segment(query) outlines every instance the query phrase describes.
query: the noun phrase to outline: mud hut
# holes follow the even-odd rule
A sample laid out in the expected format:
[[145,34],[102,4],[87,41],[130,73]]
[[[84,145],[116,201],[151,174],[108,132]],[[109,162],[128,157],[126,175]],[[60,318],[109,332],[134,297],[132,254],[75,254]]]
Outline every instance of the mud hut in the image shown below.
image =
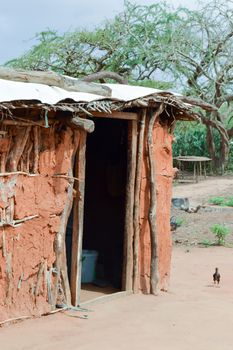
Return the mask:
[[171,255],[170,210],[173,177],[172,154],[173,129],[177,120],[192,120],[197,118],[192,104],[188,104],[184,97],[169,92],[140,87],[115,84],[102,84],[83,83],[67,77],[59,77],[53,73],[33,72],[19,72],[0,69],[0,168],[0,320],[16,317],[46,314],[59,305],[76,305],[80,304],[82,257],[82,249],[98,250],[101,269],[117,290],[157,294],[158,290],[167,290],[169,281]]

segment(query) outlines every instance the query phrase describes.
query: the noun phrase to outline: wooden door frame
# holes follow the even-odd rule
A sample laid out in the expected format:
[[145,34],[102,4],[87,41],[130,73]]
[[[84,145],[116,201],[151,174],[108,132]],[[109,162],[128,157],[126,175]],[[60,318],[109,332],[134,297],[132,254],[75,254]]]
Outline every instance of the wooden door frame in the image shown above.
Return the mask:
[[[134,113],[128,113],[120,112],[115,114],[114,115],[113,119],[124,119],[128,124],[128,137],[127,160],[127,172],[125,216],[124,235],[124,245],[123,249],[124,253],[123,261],[122,284],[122,290],[127,291],[132,291],[133,287],[133,242],[134,230],[133,221],[134,199],[134,193],[136,169],[137,137],[138,114]],[[74,176],[79,179],[75,184],[76,195],[73,206],[73,225],[72,242],[71,265],[71,277],[70,284],[72,305],[76,306],[80,304],[81,276],[82,260],[83,227],[84,216],[85,184],[86,142],[86,132],[81,132],[80,140],[75,163]],[[106,115],[100,113],[97,117],[102,117]],[[111,114],[107,117],[111,120]]]

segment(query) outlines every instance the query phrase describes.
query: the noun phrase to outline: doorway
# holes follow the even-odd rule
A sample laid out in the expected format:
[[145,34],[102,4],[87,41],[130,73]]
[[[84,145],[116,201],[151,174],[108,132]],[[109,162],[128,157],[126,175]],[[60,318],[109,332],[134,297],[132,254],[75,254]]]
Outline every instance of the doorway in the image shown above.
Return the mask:
[[121,291],[122,287],[123,254],[125,223],[125,203],[127,175],[127,153],[128,131],[128,123],[124,120],[95,118],[95,131],[87,136],[86,151],[85,197],[84,204],[83,249],[83,251],[88,251],[97,252],[97,257],[94,280],[90,283],[81,283],[81,290],[80,301],[83,302],[103,295]]

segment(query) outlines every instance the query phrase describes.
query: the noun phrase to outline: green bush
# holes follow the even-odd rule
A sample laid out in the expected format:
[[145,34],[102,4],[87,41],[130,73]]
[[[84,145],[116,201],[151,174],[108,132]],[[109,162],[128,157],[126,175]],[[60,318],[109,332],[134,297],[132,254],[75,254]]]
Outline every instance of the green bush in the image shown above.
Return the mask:
[[225,198],[223,197],[214,197],[212,198],[208,201],[212,204],[217,205],[221,205],[225,204]]
[[210,227],[211,231],[215,236],[217,240],[217,245],[224,245],[225,243],[225,239],[228,234],[230,234],[230,230],[229,227],[226,226],[221,224],[214,224],[211,228]]
[[233,197],[229,197],[227,201],[225,203],[226,207],[227,206],[233,207]]

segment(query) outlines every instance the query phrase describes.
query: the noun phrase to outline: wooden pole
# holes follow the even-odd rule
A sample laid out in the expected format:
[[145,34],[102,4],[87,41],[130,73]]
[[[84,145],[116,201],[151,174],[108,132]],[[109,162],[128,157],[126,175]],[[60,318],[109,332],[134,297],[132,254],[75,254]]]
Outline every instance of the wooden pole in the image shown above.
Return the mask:
[[79,195],[74,199],[73,212],[73,222],[72,245],[72,251],[71,258],[72,256],[71,269],[71,297],[72,305],[77,306],[80,302],[81,277],[82,255],[83,226],[84,210],[85,179],[86,141],[86,133],[81,131],[80,136],[80,140],[77,154],[75,167],[75,171],[74,175],[80,180],[75,183],[75,189]]
[[89,82],[81,81],[77,79],[68,76],[60,75],[54,72],[50,71],[34,71],[16,70],[3,67],[0,67],[0,79],[3,79],[27,83],[35,83],[59,87],[68,91],[77,92],[83,92],[96,94],[101,95],[107,97],[111,97],[111,90],[109,87],[102,85]]
[[133,240],[134,232],[133,217],[135,185],[136,160],[137,144],[137,121],[128,121],[128,146],[127,173],[126,196],[125,223],[124,251],[123,273],[122,280],[122,289],[128,291],[132,290],[133,286]]
[[150,228],[151,242],[151,266],[150,270],[151,274],[150,281],[151,290],[151,294],[157,295],[158,289],[157,291],[159,279],[158,268],[158,245],[157,240],[156,217],[156,160],[154,156],[153,145],[153,130],[154,124],[159,115],[163,112],[164,108],[163,104],[160,104],[159,108],[152,115],[149,121],[147,142],[148,148],[149,165],[150,183],[150,199],[149,216],[148,216]]
[[67,194],[67,200],[63,211],[61,217],[60,227],[55,240],[54,244],[55,248],[56,258],[55,264],[56,272],[54,292],[53,300],[54,304],[53,306],[55,309],[57,299],[57,295],[59,283],[62,282],[62,284],[66,300],[66,303],[69,307],[71,304],[71,294],[67,270],[67,263],[66,256],[65,241],[67,224],[71,211],[73,203],[73,190],[74,186],[73,171],[73,167],[74,159],[78,145],[79,140],[77,140],[77,134],[78,133],[74,132],[74,142],[73,157],[71,163],[71,167],[69,171],[68,183]]
[[140,225],[140,191],[142,172],[143,147],[144,143],[145,121],[146,119],[146,108],[142,114],[141,119],[139,123],[140,127],[138,138],[137,156],[136,169],[135,189],[134,206],[133,227],[134,225],[134,243],[133,250],[134,248],[133,255],[134,256],[133,263],[133,290],[136,294],[139,290],[139,247]]

